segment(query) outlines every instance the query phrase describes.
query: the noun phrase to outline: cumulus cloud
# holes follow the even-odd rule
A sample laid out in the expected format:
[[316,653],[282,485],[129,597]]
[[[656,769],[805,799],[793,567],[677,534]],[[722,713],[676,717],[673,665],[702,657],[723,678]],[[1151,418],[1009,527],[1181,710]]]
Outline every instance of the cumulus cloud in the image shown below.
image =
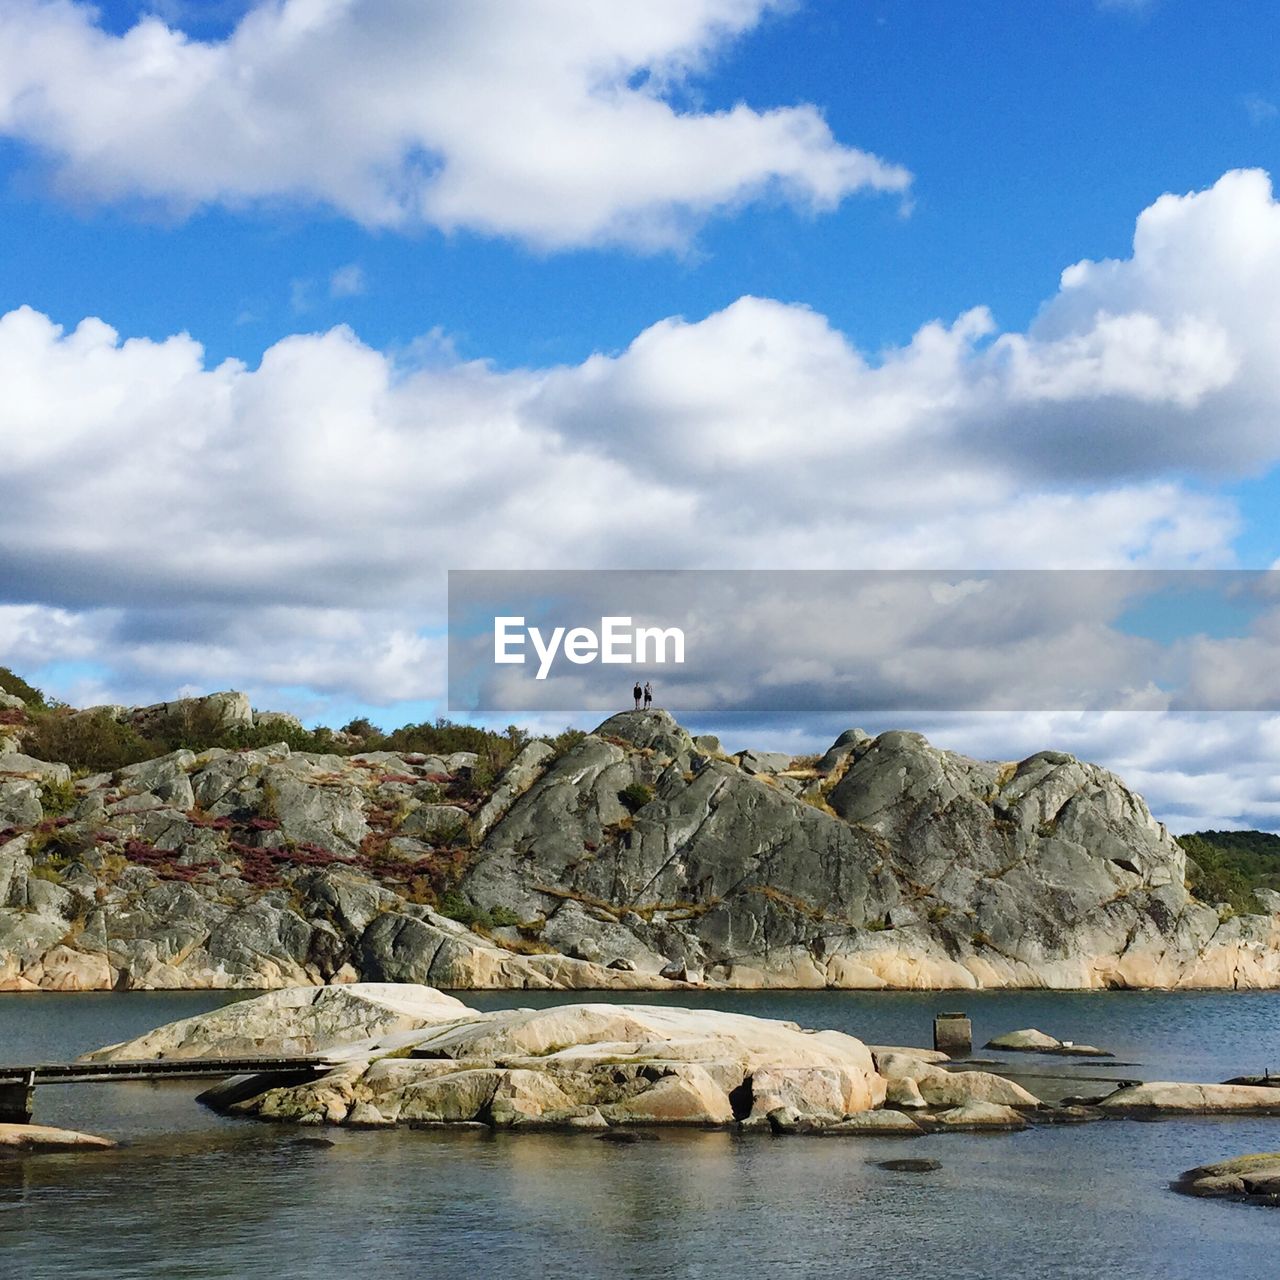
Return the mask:
[[198,40],[153,15],[118,37],[98,26],[95,9],[77,0],[8,0],[0,9],[0,132],[33,144],[52,160],[61,183],[84,198],[154,198],[178,209],[282,199],[318,202],[369,226],[463,228],[520,239],[546,249],[619,242],[651,250],[681,245],[700,219],[770,192],[810,210],[828,210],[858,190],[903,192],[911,180],[906,170],[837,140],[815,106],[698,110],[685,102],[690,84],[733,39],[752,29],[784,0],[521,0],[260,0],[224,39]]
[[[185,684],[254,686],[271,703],[344,695],[384,704],[442,693],[440,639],[445,568],[684,567],[820,568],[1193,566],[1230,564],[1240,517],[1212,482],[1267,471],[1279,460],[1280,214],[1264,174],[1237,172],[1197,194],[1161,198],[1140,216],[1130,258],[1073,265],[1028,331],[1003,334],[985,309],[924,326],[902,347],[869,356],[812,309],[749,297],[701,320],[662,319],[620,352],[560,368],[504,370],[458,359],[438,336],[408,359],[371,349],[347,328],[285,338],[253,368],[231,360],[211,367],[194,338],[126,339],[95,318],[67,330],[27,307],[0,318],[0,446],[7,482],[0,510],[0,660],[28,667],[39,648],[91,655],[109,671],[100,683],[160,698]],[[1202,679],[1222,682],[1206,649]]]

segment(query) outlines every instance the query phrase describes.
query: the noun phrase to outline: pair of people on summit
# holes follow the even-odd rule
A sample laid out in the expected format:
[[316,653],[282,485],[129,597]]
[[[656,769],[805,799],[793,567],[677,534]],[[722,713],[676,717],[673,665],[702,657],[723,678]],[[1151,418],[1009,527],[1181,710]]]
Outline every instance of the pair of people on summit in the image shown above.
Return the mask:
[[633,694],[636,711],[641,709],[642,699],[644,709],[648,710],[652,702],[652,690],[650,682],[646,682],[642,688],[638,680],[633,687]]

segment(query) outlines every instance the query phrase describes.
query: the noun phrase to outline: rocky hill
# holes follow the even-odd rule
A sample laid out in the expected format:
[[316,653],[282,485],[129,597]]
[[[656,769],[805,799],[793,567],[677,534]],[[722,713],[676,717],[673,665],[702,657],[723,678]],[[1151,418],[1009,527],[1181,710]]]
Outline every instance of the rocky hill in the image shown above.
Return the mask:
[[[1259,899],[1254,915],[1199,902],[1187,890],[1184,852],[1132,791],[1106,770],[1051,751],[1014,764],[976,761],[936,749],[917,734],[847,732],[816,762],[751,751],[726,755],[714,738],[691,738],[667,713],[621,713],[577,741],[526,744],[496,780],[482,782],[475,755],[374,752],[346,755],[293,751],[284,743],[253,749],[184,750],[84,778],[0,740],[0,989],[257,988],[362,980],[425,983],[438,987],[654,988],[692,981],[735,987],[1280,987],[1280,919]],[[253,713],[214,694],[217,715]]]

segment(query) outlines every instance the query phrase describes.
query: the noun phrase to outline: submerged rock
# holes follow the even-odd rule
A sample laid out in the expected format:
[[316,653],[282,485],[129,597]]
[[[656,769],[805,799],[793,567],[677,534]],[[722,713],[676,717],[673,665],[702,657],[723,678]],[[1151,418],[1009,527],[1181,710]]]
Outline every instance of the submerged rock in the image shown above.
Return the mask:
[[985,1048],[1013,1052],[1032,1052],[1064,1056],[1097,1057],[1113,1057],[1110,1052],[1089,1045],[1059,1040],[1036,1029],[1025,1029],[999,1036],[987,1042]]
[[0,1124],[0,1154],[29,1154],[112,1149],[117,1145],[114,1141],[94,1135],[35,1124],[6,1124]]
[[845,1135],[854,1136],[901,1136],[908,1137],[923,1136],[925,1130],[910,1116],[894,1110],[878,1110],[863,1113],[841,1120],[826,1127],[822,1132],[835,1136]]
[[961,1131],[1019,1131],[1028,1128],[1027,1119],[1012,1107],[988,1102],[972,1102],[942,1112],[931,1117],[929,1123],[931,1127]]
[[1035,1052],[1058,1048],[1062,1042],[1036,1029],[1025,1029],[998,1036],[987,1042],[984,1048],[1011,1051]]

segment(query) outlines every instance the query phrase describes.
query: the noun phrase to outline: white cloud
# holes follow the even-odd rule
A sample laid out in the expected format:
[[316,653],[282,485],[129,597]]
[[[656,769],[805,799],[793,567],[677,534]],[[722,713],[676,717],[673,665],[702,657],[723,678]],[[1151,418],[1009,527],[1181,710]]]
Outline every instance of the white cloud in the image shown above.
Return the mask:
[[359,264],[351,263],[336,269],[331,275],[329,281],[329,294],[332,299],[344,299],[360,296],[366,293],[368,287],[365,272]]
[[[1264,174],[1230,173],[1207,192],[1160,199],[1140,216],[1130,259],[1073,265],[1028,332],[1000,334],[986,310],[923,326],[909,343],[871,359],[813,310],[750,297],[700,321],[660,320],[621,353],[562,368],[504,371],[452,355],[445,335],[433,335],[408,363],[367,347],[347,328],[278,341],[253,369],[232,360],[210,368],[192,337],[123,340],[99,319],[66,331],[25,307],[0,318],[0,454],[5,460],[5,501],[0,504],[0,660],[29,668],[47,633],[49,650],[104,664],[103,686],[158,698],[187,683],[248,685],[276,704],[320,694],[390,702],[440,692],[438,642],[419,633],[440,623],[446,567],[1033,567],[1230,564],[1240,517],[1212,482],[1265,471],[1280,461],[1280,214]],[[1125,758],[1147,776],[1174,767],[1128,745]],[[1245,784],[1261,804],[1261,773]]]
[[1101,11],[1121,11],[1139,14],[1146,14],[1155,8],[1160,0],[1095,0],[1095,7]]
[[177,208],[283,199],[323,203],[370,226],[428,225],[515,237],[546,249],[613,242],[653,249],[682,245],[701,219],[772,191],[806,209],[826,211],[857,190],[903,192],[911,180],[905,170],[838,141],[813,105],[702,111],[678,104],[693,77],[785,0],[520,0],[261,0],[224,40],[197,41],[152,16],[118,37],[98,27],[94,9],[75,0],[6,0],[0,11],[0,132],[32,143],[53,161],[62,184],[84,198],[155,198]]
[[1241,101],[1243,107],[1251,122],[1256,126],[1262,126],[1270,123],[1280,116],[1280,108],[1272,101],[1255,92],[1244,95]]

